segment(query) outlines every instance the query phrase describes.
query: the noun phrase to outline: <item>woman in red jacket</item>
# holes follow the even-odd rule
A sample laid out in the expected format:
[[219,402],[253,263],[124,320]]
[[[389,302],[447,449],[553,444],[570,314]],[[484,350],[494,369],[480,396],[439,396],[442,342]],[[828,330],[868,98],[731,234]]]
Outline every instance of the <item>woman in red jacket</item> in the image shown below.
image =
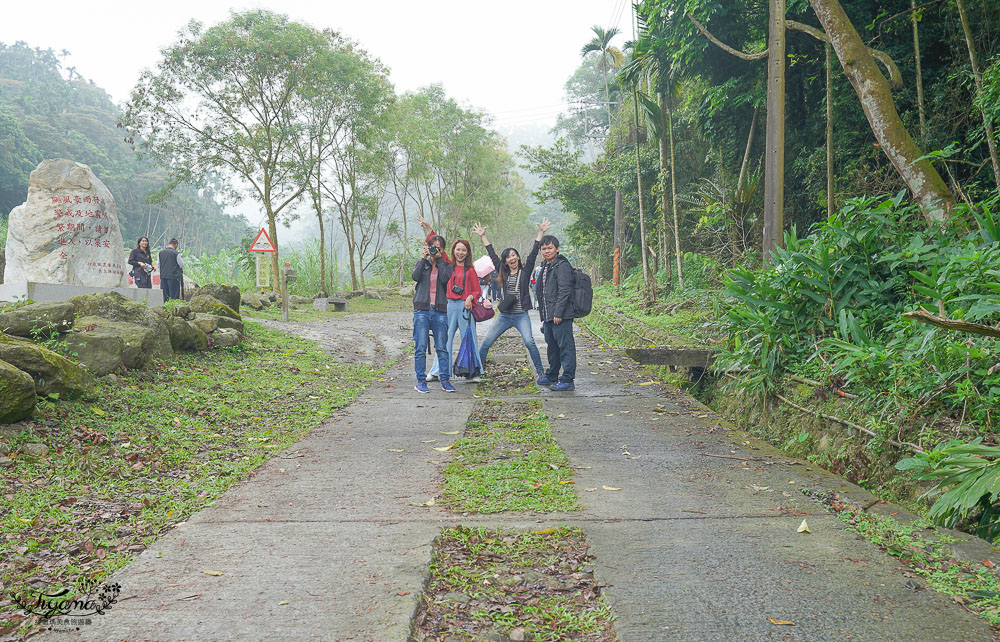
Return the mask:
[[[471,327],[474,343],[474,353],[479,372],[482,372],[482,363],[480,359],[476,329],[476,324],[471,314],[472,305],[482,294],[478,276],[473,266],[471,246],[467,240],[459,239],[454,242],[451,248],[451,257],[453,261],[454,271],[446,286],[448,327],[445,337],[445,344],[449,357],[449,372],[443,374],[450,379],[451,357],[455,332],[459,333],[460,341],[465,335],[466,328]],[[428,380],[442,375],[436,361],[428,374]],[[478,381],[478,375],[471,380]]]

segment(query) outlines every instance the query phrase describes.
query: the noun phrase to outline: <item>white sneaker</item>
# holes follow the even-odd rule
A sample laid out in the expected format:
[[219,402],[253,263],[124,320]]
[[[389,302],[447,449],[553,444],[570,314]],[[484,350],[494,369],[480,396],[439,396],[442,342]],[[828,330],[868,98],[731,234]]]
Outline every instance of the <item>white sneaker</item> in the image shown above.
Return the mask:
[[477,383],[481,382],[481,377],[479,376],[475,376],[468,380],[469,382],[473,383]]
[[430,382],[431,381],[438,381],[439,379],[438,375],[432,375],[427,375],[426,380],[426,381]]

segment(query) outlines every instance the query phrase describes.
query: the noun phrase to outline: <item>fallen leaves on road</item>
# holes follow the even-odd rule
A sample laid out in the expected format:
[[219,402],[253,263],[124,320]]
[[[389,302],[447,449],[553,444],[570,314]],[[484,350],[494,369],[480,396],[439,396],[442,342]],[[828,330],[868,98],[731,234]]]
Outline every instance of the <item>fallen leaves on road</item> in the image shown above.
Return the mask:
[[619,491],[622,489],[620,488],[607,486],[603,484],[602,489],[609,491]]
[[804,518],[797,529],[797,533],[811,533],[806,520]]
[[204,574],[212,576],[222,576],[223,572],[215,570],[202,570],[201,572]]
[[388,449],[388,452],[397,452],[395,453],[405,452],[405,449]]
[[434,450],[437,451],[442,452],[446,452],[450,450],[455,444],[453,443],[454,444],[450,444],[447,446],[439,447],[435,447]]
[[775,625],[786,626],[795,626],[794,622],[792,621],[776,619],[772,618],[768,618],[769,622]]

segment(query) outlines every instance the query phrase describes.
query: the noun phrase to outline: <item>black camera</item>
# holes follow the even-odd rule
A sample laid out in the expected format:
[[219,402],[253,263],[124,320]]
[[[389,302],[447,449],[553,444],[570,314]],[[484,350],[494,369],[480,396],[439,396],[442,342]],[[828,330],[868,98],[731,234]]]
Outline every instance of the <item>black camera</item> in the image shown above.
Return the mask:
[[433,245],[432,245],[428,247],[428,254],[431,256],[436,256],[439,252],[440,251],[438,247]]
[[457,285],[453,285],[451,289],[452,293],[456,294],[457,295],[461,295],[464,291],[464,287],[459,286]]

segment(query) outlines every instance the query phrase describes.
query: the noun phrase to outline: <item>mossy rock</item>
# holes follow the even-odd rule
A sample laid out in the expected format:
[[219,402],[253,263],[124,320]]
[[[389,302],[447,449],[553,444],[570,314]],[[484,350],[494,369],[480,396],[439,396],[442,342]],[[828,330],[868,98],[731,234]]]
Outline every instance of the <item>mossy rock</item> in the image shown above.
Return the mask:
[[70,350],[78,354],[79,361],[98,376],[102,376],[114,371],[122,365],[130,369],[146,368],[152,358],[165,358],[174,353],[171,345],[169,329],[163,320],[160,327],[151,327],[94,316],[77,318],[75,330],[65,336]]
[[241,295],[239,290],[236,286],[221,284],[210,283],[202,286],[195,292],[195,296],[206,295],[213,297],[238,313],[240,308],[241,299]]
[[203,332],[208,333],[212,333],[221,328],[237,330],[242,336],[244,329],[243,324],[241,320],[228,317],[211,314],[201,313],[197,313],[191,322]]
[[206,333],[193,323],[180,318],[171,318],[168,322],[171,344],[175,351],[202,351],[207,349],[208,345],[208,339]]
[[0,361],[0,423],[12,423],[25,418],[32,414],[37,397],[34,382],[29,374],[4,361]]
[[191,299],[190,303],[190,307],[193,312],[208,314],[219,316],[224,316],[236,319],[241,319],[240,315],[230,307],[214,297],[206,294],[198,294]]
[[75,308],[73,304],[64,302],[45,302],[31,304],[13,309],[0,310],[0,331],[10,335],[25,337],[32,337],[33,332],[47,337],[55,333],[66,331],[72,327],[75,313]]
[[242,340],[242,334],[234,329],[226,328],[219,328],[212,336],[213,344],[218,347],[234,347],[240,344]]
[[169,345],[168,331],[164,319],[151,308],[143,304],[137,303],[116,292],[106,292],[83,295],[67,300],[74,305],[76,317],[99,317],[112,321],[126,322],[158,330],[163,337],[165,344]]
[[96,383],[94,377],[84,368],[49,349],[24,339],[0,335],[0,359],[29,374],[34,381],[37,394],[44,395],[55,393],[72,397],[80,396],[91,390]]

